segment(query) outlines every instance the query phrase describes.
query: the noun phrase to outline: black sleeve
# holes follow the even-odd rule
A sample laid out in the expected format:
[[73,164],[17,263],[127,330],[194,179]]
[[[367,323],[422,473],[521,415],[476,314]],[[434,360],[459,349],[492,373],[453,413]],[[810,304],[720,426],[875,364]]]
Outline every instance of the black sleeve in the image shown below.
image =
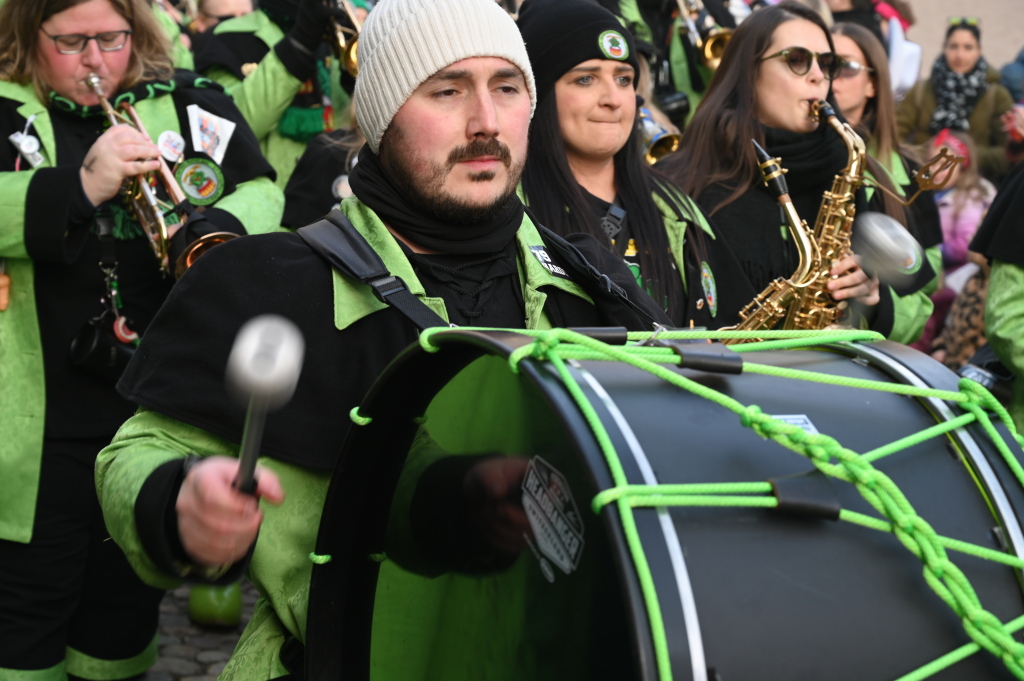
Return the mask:
[[[54,168],[38,168],[30,182],[26,198],[25,217],[25,244],[29,255],[33,260],[60,263],[70,263],[75,261],[82,251],[95,209],[84,193],[81,183],[78,166],[63,166]],[[53,201],[55,196],[67,197],[67,201]]]
[[266,44],[254,34],[241,32],[225,32],[217,33],[212,28],[195,37],[193,44],[194,61],[196,72],[205,73],[215,67],[223,68],[239,79],[245,79],[241,68],[248,63],[258,63],[271,51]]
[[294,229],[310,224],[327,214],[339,200],[333,193],[334,180],[346,172],[346,149],[340,145],[350,132],[342,130],[319,134],[313,138],[300,158],[285,188],[285,204],[282,225]]
[[656,302],[639,287],[635,277],[622,258],[610,251],[591,235],[580,233],[569,234],[564,239],[545,228],[540,228],[545,241],[555,249],[557,258],[574,272],[571,278],[591,296],[603,319],[602,323],[611,326],[622,326],[635,331],[652,331],[654,323],[670,326],[671,320]]

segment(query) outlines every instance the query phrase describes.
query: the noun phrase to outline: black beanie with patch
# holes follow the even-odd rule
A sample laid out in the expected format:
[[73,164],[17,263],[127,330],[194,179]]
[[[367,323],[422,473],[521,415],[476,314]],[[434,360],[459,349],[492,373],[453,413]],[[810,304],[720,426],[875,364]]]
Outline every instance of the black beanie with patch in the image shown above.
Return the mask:
[[523,38],[535,76],[537,101],[539,102],[552,91],[557,80],[574,67],[590,59],[619,60],[632,66],[637,77],[639,73],[638,55],[634,38],[612,13],[590,0],[526,0],[520,8],[517,23]]

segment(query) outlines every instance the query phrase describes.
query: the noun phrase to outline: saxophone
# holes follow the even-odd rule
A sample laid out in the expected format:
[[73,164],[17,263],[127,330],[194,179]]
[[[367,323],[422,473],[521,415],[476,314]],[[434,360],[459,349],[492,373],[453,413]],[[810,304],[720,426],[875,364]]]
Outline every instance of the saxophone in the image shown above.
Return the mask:
[[[855,216],[855,192],[863,185],[866,160],[866,148],[863,141],[848,124],[840,122],[833,109],[827,102],[820,100],[812,103],[811,112],[838,132],[848,148],[848,163],[835,177],[831,189],[824,193],[813,232],[798,215],[789,196],[779,159],[771,157],[754,141],[764,182],[777,199],[786,216],[789,230],[799,252],[799,263],[793,275],[787,279],[780,278],[773,281],[740,312],[741,323],[723,330],[755,331],[772,329],[782,320],[782,328],[789,330],[819,330],[837,323],[847,306],[845,301],[836,301],[827,289],[831,266],[850,251],[851,232]],[[757,339],[727,339],[726,344],[749,342]]]

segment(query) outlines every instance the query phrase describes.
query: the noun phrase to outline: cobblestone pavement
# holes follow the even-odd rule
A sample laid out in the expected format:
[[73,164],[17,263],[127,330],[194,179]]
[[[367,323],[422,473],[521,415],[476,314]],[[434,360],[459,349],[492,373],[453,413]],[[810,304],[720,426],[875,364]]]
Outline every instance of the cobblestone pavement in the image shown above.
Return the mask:
[[198,627],[188,619],[188,604],[189,586],[183,586],[166,594],[160,606],[159,645],[159,658],[141,681],[214,681],[225,665],[235,647],[242,629],[251,615],[257,596],[255,588],[244,580],[241,589],[243,611],[241,625],[235,629],[218,629]]

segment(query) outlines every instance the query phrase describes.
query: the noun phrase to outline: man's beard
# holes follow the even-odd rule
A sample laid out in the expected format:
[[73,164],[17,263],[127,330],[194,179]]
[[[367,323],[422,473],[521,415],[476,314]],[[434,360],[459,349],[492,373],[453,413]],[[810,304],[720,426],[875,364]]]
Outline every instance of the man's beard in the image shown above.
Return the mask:
[[[430,163],[426,172],[418,177],[413,175],[411,158],[403,131],[396,126],[390,126],[383,136],[379,149],[379,156],[381,164],[395,186],[404,192],[409,203],[429,217],[456,226],[474,225],[489,222],[504,214],[511,202],[517,201],[516,188],[525,164],[525,159],[514,164],[508,147],[492,137],[485,141],[478,140],[452,150],[445,164]],[[446,192],[443,187],[450,172],[460,162],[482,156],[494,156],[506,167],[508,178],[504,190],[492,203],[485,205],[471,204]],[[469,179],[473,182],[491,182],[497,174],[491,171],[470,174]]]

